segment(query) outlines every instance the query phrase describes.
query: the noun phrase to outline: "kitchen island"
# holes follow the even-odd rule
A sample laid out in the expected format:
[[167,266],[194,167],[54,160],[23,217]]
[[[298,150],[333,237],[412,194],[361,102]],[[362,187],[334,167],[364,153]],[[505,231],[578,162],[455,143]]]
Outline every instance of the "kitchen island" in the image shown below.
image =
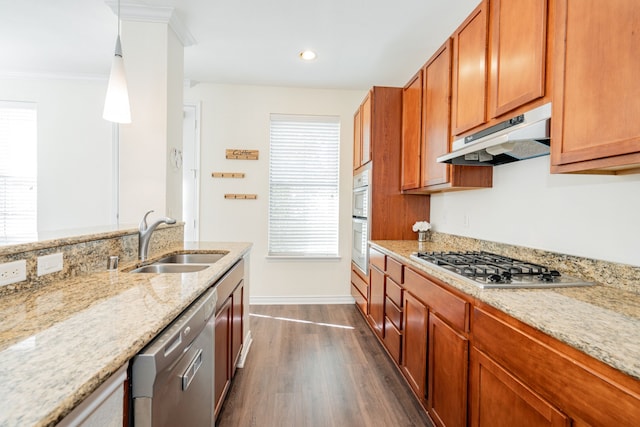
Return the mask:
[[[218,261],[200,272],[177,274],[136,274],[127,272],[136,264],[122,265],[118,271],[105,271],[69,278],[43,286],[3,296],[0,300],[0,418],[1,426],[45,426],[57,423],[112,375],[122,367],[200,295],[250,251],[251,243],[210,243],[180,244],[174,248],[166,249],[162,255],[189,252],[228,253]],[[157,254],[149,262],[162,256]]]

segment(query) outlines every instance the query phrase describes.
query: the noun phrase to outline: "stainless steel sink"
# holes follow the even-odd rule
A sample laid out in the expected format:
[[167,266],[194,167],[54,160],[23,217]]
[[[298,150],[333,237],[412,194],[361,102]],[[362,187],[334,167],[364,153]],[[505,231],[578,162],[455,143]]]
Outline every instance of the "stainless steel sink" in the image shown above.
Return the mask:
[[195,264],[152,264],[143,266],[130,271],[130,273],[182,273],[195,272],[203,270],[209,267],[209,265]]
[[153,264],[163,264],[167,263],[176,264],[212,264],[218,261],[229,252],[224,253],[194,253],[176,254],[165,257],[158,260]]

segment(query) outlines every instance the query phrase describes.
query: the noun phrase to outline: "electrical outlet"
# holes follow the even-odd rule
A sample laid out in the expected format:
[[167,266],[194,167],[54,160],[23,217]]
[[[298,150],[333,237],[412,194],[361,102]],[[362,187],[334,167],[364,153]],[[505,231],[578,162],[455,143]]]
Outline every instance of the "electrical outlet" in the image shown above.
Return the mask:
[[40,276],[63,270],[63,253],[57,253],[48,255],[37,257],[37,275]]
[[17,261],[7,263],[0,264],[0,286],[8,285],[26,280],[26,260],[21,260]]

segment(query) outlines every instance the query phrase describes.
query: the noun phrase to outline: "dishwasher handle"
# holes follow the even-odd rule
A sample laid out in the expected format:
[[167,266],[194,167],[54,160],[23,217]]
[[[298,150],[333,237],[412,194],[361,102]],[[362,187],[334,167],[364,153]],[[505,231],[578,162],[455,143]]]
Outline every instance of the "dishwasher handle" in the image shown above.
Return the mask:
[[203,357],[202,356],[203,350],[199,348],[195,356],[189,364],[185,371],[181,376],[182,386],[182,391],[187,390],[202,364]]

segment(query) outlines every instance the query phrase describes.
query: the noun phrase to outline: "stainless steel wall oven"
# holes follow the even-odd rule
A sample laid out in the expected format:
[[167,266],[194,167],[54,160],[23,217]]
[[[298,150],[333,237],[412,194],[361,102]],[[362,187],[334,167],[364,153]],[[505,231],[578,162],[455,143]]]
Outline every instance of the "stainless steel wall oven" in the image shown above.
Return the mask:
[[370,185],[371,171],[370,167],[366,167],[363,171],[354,176],[353,185],[352,216],[352,260],[358,268],[368,277],[368,243],[370,236],[370,216],[371,208],[370,204],[371,196],[371,189]]

